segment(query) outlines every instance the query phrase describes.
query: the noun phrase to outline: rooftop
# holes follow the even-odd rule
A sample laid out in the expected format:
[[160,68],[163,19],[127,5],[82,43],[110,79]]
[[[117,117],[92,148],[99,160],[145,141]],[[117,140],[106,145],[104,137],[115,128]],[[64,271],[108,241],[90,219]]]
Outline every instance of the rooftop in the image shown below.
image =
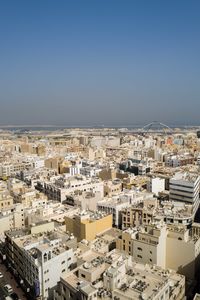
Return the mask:
[[192,183],[197,182],[195,181],[199,179],[199,175],[195,173],[185,172],[178,172],[170,179],[173,180],[180,180],[190,182]]

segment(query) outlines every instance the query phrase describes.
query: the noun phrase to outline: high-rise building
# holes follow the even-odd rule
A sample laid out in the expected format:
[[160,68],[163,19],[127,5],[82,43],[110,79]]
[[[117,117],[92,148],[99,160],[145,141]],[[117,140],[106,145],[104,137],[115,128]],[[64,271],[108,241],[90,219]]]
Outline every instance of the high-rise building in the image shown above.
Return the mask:
[[183,202],[187,204],[192,204],[193,206],[193,212],[195,213],[198,208],[199,204],[199,200],[200,182],[200,178],[197,174],[187,173],[176,173],[170,180],[170,191],[169,196],[171,201],[178,201]]

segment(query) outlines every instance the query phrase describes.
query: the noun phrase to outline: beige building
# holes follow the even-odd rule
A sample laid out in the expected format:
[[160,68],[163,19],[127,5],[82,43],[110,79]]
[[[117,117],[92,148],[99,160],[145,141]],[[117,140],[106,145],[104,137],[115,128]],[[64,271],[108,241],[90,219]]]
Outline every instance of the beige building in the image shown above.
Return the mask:
[[1,209],[6,209],[12,207],[13,205],[13,196],[12,198],[7,190],[3,190],[1,191],[0,189],[0,209],[3,210]]
[[120,179],[116,179],[112,181],[105,181],[104,184],[104,196],[108,196],[108,197],[118,194],[122,191],[122,183]]
[[145,265],[133,262],[130,256],[125,255],[119,251],[114,250],[103,256],[97,254],[99,253],[90,252],[87,257],[81,265],[69,273],[61,275],[61,280],[54,295],[55,300],[98,300],[103,299],[107,300],[111,299],[116,300],[139,300],[143,299],[156,300],[183,300],[185,296],[185,278],[174,271],[164,270],[156,266]]
[[133,256],[137,262],[155,264],[164,268],[174,269],[177,272],[185,276],[189,279],[194,279],[200,266],[200,238],[197,236],[190,236],[190,230],[185,228],[172,225],[146,225],[139,228],[128,229],[122,232],[121,238],[117,240],[117,249],[124,251],[128,254]]
[[95,239],[98,234],[102,233],[111,228],[112,228],[112,215],[108,215],[104,213],[98,212],[94,213],[88,212],[81,212],[83,213],[76,214],[72,217],[66,217],[65,220],[66,227],[66,231],[74,234],[75,238],[76,236],[79,242],[84,239],[91,241]]
[[153,205],[145,208],[143,202],[136,204],[123,210],[122,213],[122,229],[125,229],[131,227],[139,226],[143,224],[149,224],[152,222],[153,218],[153,211],[154,213]]
[[4,232],[12,229],[19,228],[23,228],[25,224],[24,211],[23,206],[20,204],[16,204],[11,208],[2,210],[0,214],[0,234],[4,234]]
[[117,248],[121,250],[126,252],[127,254],[132,255],[135,261],[146,264],[146,263],[150,264],[154,264],[163,268],[166,268],[166,262],[165,258],[166,254],[166,245],[167,231],[166,226],[160,226],[160,227],[152,225],[147,225],[143,227],[132,229],[130,228],[122,232],[122,236],[117,242]]
[[117,174],[117,170],[116,169],[112,169],[111,168],[107,169],[103,169],[103,170],[99,172],[99,177],[103,180],[114,180],[116,178]]
[[192,237],[189,234],[189,230],[179,227],[171,226],[168,231],[167,241],[166,246],[167,246],[166,257],[166,266],[175,270],[181,274],[185,275],[187,278],[194,279],[197,274],[200,264],[200,238],[196,236]]
[[152,222],[154,214],[155,209],[158,207],[158,202],[157,198],[153,197],[153,193],[145,193],[141,192],[143,193],[136,193],[132,196],[134,196],[131,201],[132,205],[122,210],[122,229],[125,229],[131,227],[139,226],[143,224],[149,224]]
[[192,230],[192,236],[194,237],[195,236],[200,237],[200,223],[193,222],[192,225],[191,232]]
[[24,182],[14,178],[10,178],[7,182],[8,189],[11,195],[13,195],[19,193],[24,193],[26,189],[26,184]]
[[47,200],[47,196],[31,188],[26,188],[23,192],[17,193],[14,194],[14,199],[15,203],[19,203],[23,204],[24,207],[30,207],[34,201],[39,199],[42,200],[46,201]]
[[61,164],[63,160],[62,158],[57,156],[58,157],[52,157],[45,160],[45,167],[49,169],[53,169],[57,171],[59,174],[60,168],[60,164]]
[[101,199],[102,201],[102,197],[100,192],[93,193],[91,192],[82,192],[82,191],[72,196],[67,196],[66,199],[65,203],[67,203],[67,204],[80,207],[81,210],[97,211],[97,204]]

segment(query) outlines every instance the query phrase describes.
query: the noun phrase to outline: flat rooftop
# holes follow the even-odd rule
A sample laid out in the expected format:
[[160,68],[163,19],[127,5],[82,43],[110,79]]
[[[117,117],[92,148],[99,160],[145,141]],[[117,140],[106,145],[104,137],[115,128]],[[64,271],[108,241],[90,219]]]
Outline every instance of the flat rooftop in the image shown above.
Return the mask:
[[177,172],[171,179],[171,180],[175,180],[179,181],[177,180],[185,181],[193,183],[196,182],[196,181],[199,177],[199,175],[195,173],[185,172]]

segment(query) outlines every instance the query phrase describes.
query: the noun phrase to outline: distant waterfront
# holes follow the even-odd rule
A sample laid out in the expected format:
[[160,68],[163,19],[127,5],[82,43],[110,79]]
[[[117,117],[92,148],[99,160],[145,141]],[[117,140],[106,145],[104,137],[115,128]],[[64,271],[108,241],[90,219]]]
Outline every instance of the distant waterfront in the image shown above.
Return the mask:
[[[80,125],[76,124],[78,125],[15,125],[4,125],[0,126],[1,131],[2,130],[17,131],[21,132],[40,131],[52,131],[77,128],[86,129],[90,129],[94,128],[98,129],[105,128],[110,128],[118,129],[123,128],[131,130],[132,129],[139,129],[144,127],[144,124],[139,124],[129,125],[131,124],[117,125]],[[169,127],[175,129],[173,128],[186,129],[199,129],[200,125],[182,125],[176,124],[178,125],[172,125],[168,124]]]

